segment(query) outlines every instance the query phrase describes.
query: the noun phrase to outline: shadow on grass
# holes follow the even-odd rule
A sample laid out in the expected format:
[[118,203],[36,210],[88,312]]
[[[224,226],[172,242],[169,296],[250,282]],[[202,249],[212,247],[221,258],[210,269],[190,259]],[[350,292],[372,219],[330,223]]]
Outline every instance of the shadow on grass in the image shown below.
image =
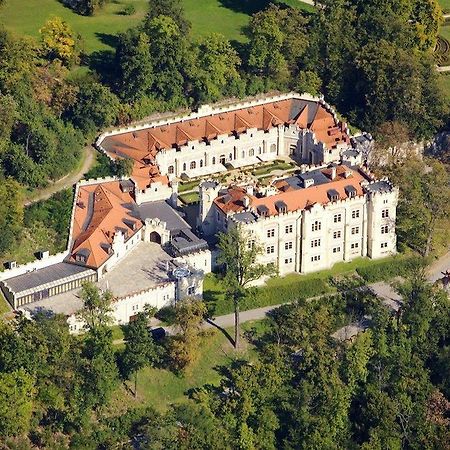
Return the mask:
[[220,4],[224,7],[233,10],[233,11],[251,15],[259,11],[264,9],[271,3],[273,3],[273,0],[220,0]]
[[212,319],[207,318],[206,321],[207,322],[222,332],[224,335],[233,346],[235,345],[235,341],[227,331],[227,330],[221,327],[211,320]]

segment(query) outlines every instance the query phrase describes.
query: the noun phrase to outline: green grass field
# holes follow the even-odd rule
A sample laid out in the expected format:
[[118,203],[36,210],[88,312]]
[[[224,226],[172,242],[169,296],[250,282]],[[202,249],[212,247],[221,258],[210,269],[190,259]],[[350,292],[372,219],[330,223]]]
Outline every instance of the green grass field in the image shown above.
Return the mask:
[[[217,369],[221,366],[227,365],[237,358],[246,358],[253,360],[257,357],[252,345],[244,340],[241,351],[236,352],[223,333],[213,329],[208,331],[202,340],[199,350],[198,358],[186,372],[183,376],[179,376],[166,369],[145,368],[138,373],[138,394],[136,399],[131,392],[134,386],[134,382],[129,382],[119,388],[109,409],[109,413],[115,415],[129,408],[144,406],[151,406],[160,411],[165,411],[170,404],[188,401],[188,390],[208,384],[218,385],[221,377]],[[248,322],[241,327],[243,331],[255,328],[257,333],[265,329],[261,322]]]
[[[139,24],[145,16],[148,5],[148,0],[113,0],[92,17],[87,17],[76,14],[57,0],[7,0],[0,10],[0,23],[4,24],[6,28],[20,35],[26,35],[39,38],[39,30],[50,16],[54,15],[63,18],[72,28],[74,32],[80,34],[83,40],[83,49],[88,55],[95,51],[110,50],[114,47],[117,34]],[[246,40],[243,30],[249,21],[251,11],[238,11],[237,8],[225,7],[226,2],[222,0],[183,0],[186,16],[191,21],[193,36],[202,36],[211,32],[221,33],[229,39],[241,42]],[[279,0],[284,3],[312,12],[314,8],[297,0]],[[130,16],[121,14],[127,4],[135,5],[136,13]],[[255,4],[262,3],[256,0]]]
[[450,11],[450,0],[439,0],[439,3],[441,7],[444,12],[449,11]]
[[[70,24],[74,32],[79,33],[84,41],[84,49],[87,54],[100,50],[110,49],[113,44],[116,34],[136,25],[144,18],[147,7],[147,0],[117,0],[109,3],[93,17],[82,16],[65,7],[57,0],[7,0],[0,11],[0,21],[10,30],[18,34],[28,35],[39,38],[39,30],[50,16],[55,15],[61,17]],[[126,4],[134,4],[137,13],[131,16],[120,15]]]

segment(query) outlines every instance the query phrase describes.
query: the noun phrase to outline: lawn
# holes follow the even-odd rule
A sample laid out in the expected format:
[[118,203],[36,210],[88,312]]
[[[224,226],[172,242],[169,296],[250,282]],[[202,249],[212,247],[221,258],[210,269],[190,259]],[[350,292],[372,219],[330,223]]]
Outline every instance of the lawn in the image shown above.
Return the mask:
[[[95,16],[89,17],[78,15],[57,0],[7,0],[0,10],[0,22],[4,24],[6,28],[19,34],[39,37],[39,30],[50,16],[54,15],[63,18],[72,28],[74,32],[80,34],[83,40],[83,49],[88,54],[98,51],[111,50],[115,44],[117,34],[139,24],[145,16],[148,6],[148,0],[113,0],[105,5]],[[221,33],[230,40],[244,42],[246,38],[243,31],[249,21],[251,13],[263,7],[267,2],[263,0],[255,0],[251,3],[251,7],[242,7],[239,2],[231,0],[183,0],[186,16],[191,23],[194,36],[202,36],[212,32]],[[284,3],[312,12],[314,8],[297,0],[279,0]],[[136,10],[135,14],[128,16],[121,14],[125,7],[130,4],[134,5]]]
[[[217,368],[228,364],[237,358],[248,358],[252,360],[256,359],[256,354],[253,346],[244,340],[242,350],[236,352],[223,334],[217,330],[212,329],[205,333],[200,346],[198,359],[192,365],[183,376],[178,376],[166,369],[145,368],[138,373],[138,395],[135,399],[130,391],[135,385],[131,382],[127,383],[126,387],[122,385],[116,394],[110,407],[110,413],[115,415],[131,407],[152,406],[160,411],[165,411],[170,404],[187,401],[189,390],[208,384],[218,385],[221,377]],[[255,330],[258,334],[264,330],[264,326],[256,322],[249,322],[242,326],[243,330]]]
[[264,175],[276,170],[287,170],[295,168],[294,164],[281,161],[274,161],[272,164],[256,169],[252,172],[252,174],[257,176],[262,175]]
[[186,205],[196,202],[198,202],[200,199],[199,193],[197,192],[192,192],[188,193],[179,195],[179,199]]
[[11,307],[5,298],[2,292],[0,290],[0,315],[1,315],[11,310]]
[[[0,21],[9,29],[19,34],[29,35],[35,37],[39,37],[39,30],[50,16],[55,15],[61,17],[70,24],[74,32],[79,33],[84,41],[84,49],[87,54],[101,50],[110,50],[115,41],[115,35],[137,25],[144,18],[148,4],[147,0],[118,0],[110,2],[93,17],[82,16],[75,13],[70,9],[65,7],[57,0],[7,0],[0,11]],[[133,4],[136,9],[136,13],[130,16],[122,15],[121,12],[127,4]]]
[[439,0],[439,4],[440,4],[442,9],[444,12],[449,11],[450,11],[450,0]]

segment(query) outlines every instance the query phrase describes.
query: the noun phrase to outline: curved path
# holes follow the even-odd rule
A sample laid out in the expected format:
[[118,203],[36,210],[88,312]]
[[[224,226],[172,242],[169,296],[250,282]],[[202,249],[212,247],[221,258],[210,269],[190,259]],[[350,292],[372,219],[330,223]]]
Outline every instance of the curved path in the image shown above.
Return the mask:
[[26,198],[24,202],[24,206],[27,206],[36,202],[47,199],[57,192],[70,187],[77,183],[89,170],[93,165],[95,161],[95,155],[96,149],[92,146],[86,146],[83,150],[83,162],[81,167],[74,173],[70,173],[57,181],[52,183],[45,188],[36,192],[36,195],[31,198]]

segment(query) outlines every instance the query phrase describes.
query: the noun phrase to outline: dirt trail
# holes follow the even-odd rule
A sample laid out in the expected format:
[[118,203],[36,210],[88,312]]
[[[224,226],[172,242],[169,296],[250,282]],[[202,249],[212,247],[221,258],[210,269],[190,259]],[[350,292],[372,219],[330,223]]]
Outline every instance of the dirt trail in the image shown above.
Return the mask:
[[27,206],[36,202],[50,198],[55,193],[70,187],[77,183],[89,170],[95,162],[95,149],[91,146],[86,146],[83,150],[84,156],[83,163],[80,169],[76,173],[71,173],[51,184],[37,193],[37,195],[30,199],[30,198],[25,199],[24,206]]

